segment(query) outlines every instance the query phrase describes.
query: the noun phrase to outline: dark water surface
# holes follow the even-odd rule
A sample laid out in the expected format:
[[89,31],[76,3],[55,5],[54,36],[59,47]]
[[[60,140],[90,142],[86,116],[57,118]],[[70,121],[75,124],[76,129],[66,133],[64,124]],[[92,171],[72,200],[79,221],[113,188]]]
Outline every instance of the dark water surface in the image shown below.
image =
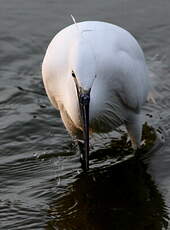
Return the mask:
[[[168,229],[168,218],[170,210],[170,67],[169,63],[170,57],[170,0],[152,0],[148,1],[122,0],[109,1],[97,0],[86,1],[70,0],[31,0],[27,1],[21,0],[0,0],[0,230],[38,229],[81,230],[155,230]],[[48,44],[54,35],[62,28],[72,23],[69,14],[74,14],[78,21],[89,20],[104,20],[122,26],[135,35],[144,50],[151,76],[157,91],[157,104],[145,105],[144,117],[148,122],[161,136],[158,141],[152,142],[153,152],[143,151],[143,156],[137,159],[131,158],[124,162],[115,164],[123,160],[114,157],[119,148],[113,145],[106,147],[107,139],[102,139],[103,148],[97,144],[91,163],[91,171],[87,174],[82,173],[79,161],[79,154],[73,146],[71,139],[63,126],[58,112],[52,108],[45,94],[41,78],[41,63]],[[147,138],[148,144],[152,134],[148,132]],[[161,147],[157,147],[157,142],[161,143]]]

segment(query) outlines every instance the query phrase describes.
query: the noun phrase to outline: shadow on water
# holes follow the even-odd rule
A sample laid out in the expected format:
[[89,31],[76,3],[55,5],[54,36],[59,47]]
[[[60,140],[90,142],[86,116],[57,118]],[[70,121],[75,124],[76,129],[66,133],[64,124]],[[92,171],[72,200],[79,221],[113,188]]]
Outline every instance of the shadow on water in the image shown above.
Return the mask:
[[106,167],[96,169],[92,169],[89,173],[82,173],[78,175],[75,182],[70,185],[67,192],[56,198],[56,199],[50,206],[48,211],[50,219],[46,227],[47,230],[55,229],[64,230],[111,230],[160,230],[168,228],[168,214],[166,210],[166,206],[163,198],[150,174],[147,172],[148,168],[147,163],[142,160],[139,152],[139,157],[133,157],[121,163]]

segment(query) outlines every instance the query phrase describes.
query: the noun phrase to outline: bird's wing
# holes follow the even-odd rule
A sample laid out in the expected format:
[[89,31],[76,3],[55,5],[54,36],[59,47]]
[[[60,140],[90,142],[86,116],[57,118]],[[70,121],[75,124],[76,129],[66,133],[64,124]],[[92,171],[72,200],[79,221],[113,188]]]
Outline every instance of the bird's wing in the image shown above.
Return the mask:
[[57,103],[56,96],[53,92],[50,82],[51,82],[51,76],[48,71],[48,68],[44,65],[42,65],[42,73],[44,85],[46,92],[51,103],[56,109],[58,109],[58,105]]
[[148,82],[148,74],[147,67],[143,58],[140,59],[131,57],[130,55],[125,52],[120,52],[118,56],[117,70],[118,78],[118,88],[116,91],[117,95],[118,95],[125,106],[129,107],[129,108],[138,112],[141,108],[141,107],[145,102],[147,98],[149,89]]

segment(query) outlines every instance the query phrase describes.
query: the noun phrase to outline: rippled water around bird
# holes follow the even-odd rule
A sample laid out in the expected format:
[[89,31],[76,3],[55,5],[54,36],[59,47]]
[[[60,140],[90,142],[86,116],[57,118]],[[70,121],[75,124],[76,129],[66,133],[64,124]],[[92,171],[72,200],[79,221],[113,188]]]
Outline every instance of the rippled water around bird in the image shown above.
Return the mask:
[[[170,67],[169,63],[170,57],[170,16],[169,12],[170,4],[168,0],[162,1],[158,0],[144,1],[127,0],[113,1],[90,0],[86,1],[32,0],[27,1],[19,0],[0,0],[0,7],[0,154],[0,230],[38,229],[81,230],[108,230],[112,229],[125,230],[155,230],[168,229],[170,206]],[[61,121],[59,113],[52,108],[45,94],[41,78],[41,63],[48,44],[54,35],[62,28],[72,23],[69,14],[74,15],[79,20],[104,20],[122,26],[134,34],[144,51],[156,92],[156,104],[146,104],[143,117],[149,122],[146,128],[146,144],[138,158],[131,157],[130,152],[123,142],[119,143],[103,137],[96,144],[92,144],[91,169],[87,174],[82,173],[79,161],[79,155]],[[153,130],[150,126],[154,128],[158,137],[154,140]],[[124,151],[120,147],[124,145]]]

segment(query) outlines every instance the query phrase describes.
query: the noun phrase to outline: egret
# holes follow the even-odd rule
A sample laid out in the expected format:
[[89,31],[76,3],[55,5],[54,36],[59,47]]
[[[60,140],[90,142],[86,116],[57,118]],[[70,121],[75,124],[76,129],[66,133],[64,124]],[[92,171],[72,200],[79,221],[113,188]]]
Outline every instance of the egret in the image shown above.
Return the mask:
[[60,111],[61,117],[66,128],[72,137],[76,139],[79,145],[82,159],[82,167],[87,171],[89,167],[89,136],[93,133],[107,133],[118,128],[119,126],[124,125],[129,135],[134,150],[140,146],[142,129],[141,114],[141,109],[147,99],[150,88],[150,84],[148,75],[148,71],[143,52],[135,38],[126,30],[118,26],[109,23],[97,21],[83,21],[85,22],[74,23],[60,31],[51,41],[47,49],[42,66],[42,72],[43,80],[46,92],[53,106]]

